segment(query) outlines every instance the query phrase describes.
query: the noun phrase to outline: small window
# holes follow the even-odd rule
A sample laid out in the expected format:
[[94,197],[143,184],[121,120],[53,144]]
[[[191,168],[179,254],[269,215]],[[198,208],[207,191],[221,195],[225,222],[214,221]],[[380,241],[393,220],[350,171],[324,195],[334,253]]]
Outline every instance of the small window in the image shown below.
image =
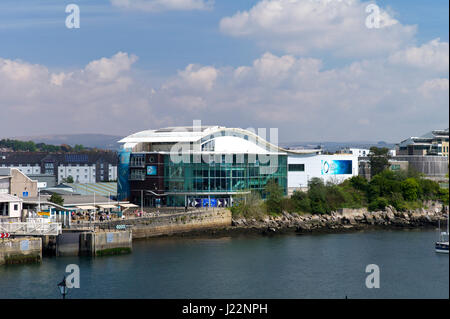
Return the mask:
[[17,211],[18,209],[18,204],[14,204],[14,210]]
[[305,165],[303,164],[289,164],[288,166],[288,170],[291,171],[304,171],[305,169]]

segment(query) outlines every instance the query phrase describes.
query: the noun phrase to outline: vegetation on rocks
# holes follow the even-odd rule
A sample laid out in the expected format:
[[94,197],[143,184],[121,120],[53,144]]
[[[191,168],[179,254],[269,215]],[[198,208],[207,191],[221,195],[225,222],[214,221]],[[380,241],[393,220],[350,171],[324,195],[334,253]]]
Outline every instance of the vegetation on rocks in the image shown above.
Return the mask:
[[283,192],[277,183],[273,182],[268,183],[265,190],[266,198],[265,202],[257,193],[243,195],[231,209],[234,217],[257,218],[267,214],[278,215],[285,211],[291,213],[329,214],[342,208],[360,208],[367,207],[369,211],[383,210],[389,205],[400,211],[413,210],[422,207],[423,201],[431,200],[440,201],[445,205],[449,205],[449,190],[440,187],[438,183],[428,179],[413,170],[395,172],[385,169],[379,173],[373,176],[370,181],[361,176],[355,176],[339,184],[325,183],[320,178],[314,178],[309,181],[308,192],[295,191],[290,198],[284,197]]

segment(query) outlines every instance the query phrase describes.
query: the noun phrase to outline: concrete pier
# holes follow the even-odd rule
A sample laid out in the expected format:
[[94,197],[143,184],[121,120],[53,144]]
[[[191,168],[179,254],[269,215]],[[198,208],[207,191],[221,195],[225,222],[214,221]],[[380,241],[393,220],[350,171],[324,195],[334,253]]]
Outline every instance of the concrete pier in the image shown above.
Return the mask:
[[224,209],[211,209],[205,211],[170,214],[153,217],[121,220],[106,222],[96,224],[96,227],[107,229],[116,229],[117,227],[124,226],[128,229],[132,229],[133,235],[133,239],[155,237],[210,229],[216,229],[225,228],[231,226],[232,219],[230,210]]
[[80,255],[89,256],[97,256],[112,255],[126,253],[130,253],[132,249],[132,231],[127,230],[125,231],[107,231],[89,232],[85,232],[80,234]]
[[31,237],[21,237],[23,238],[4,239],[0,240],[0,264],[12,264],[29,263],[40,262],[42,259],[42,242],[41,238]]

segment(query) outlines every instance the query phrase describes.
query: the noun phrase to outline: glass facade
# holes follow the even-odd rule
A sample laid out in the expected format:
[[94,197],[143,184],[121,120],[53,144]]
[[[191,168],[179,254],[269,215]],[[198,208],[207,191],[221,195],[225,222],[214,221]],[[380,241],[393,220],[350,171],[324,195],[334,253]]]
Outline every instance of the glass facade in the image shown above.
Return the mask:
[[259,191],[264,198],[264,188],[268,181],[275,180],[282,188],[285,194],[287,193],[287,155],[276,155],[274,161],[273,159],[264,164],[254,160],[255,156],[246,155],[233,155],[232,162],[226,163],[224,155],[220,162],[214,162],[206,163],[203,161],[195,164],[192,154],[189,163],[175,163],[171,161],[170,156],[164,156],[164,191],[169,194],[167,200],[168,206],[181,206],[185,204],[185,194],[194,194],[210,196],[216,194],[220,197],[226,194],[249,191]]

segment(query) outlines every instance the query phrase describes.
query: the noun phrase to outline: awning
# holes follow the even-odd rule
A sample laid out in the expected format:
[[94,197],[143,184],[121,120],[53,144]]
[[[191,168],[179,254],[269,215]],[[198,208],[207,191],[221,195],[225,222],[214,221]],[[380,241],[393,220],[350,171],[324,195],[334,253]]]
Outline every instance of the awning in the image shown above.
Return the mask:
[[98,209],[94,206],[87,205],[84,205],[80,206],[75,206],[79,209],[86,210],[94,210]]
[[100,204],[98,205],[97,206],[104,209],[116,208],[117,206],[118,205],[106,204]]
[[136,208],[140,206],[134,204],[128,203],[124,203],[122,204],[118,204],[122,207],[127,208]]

